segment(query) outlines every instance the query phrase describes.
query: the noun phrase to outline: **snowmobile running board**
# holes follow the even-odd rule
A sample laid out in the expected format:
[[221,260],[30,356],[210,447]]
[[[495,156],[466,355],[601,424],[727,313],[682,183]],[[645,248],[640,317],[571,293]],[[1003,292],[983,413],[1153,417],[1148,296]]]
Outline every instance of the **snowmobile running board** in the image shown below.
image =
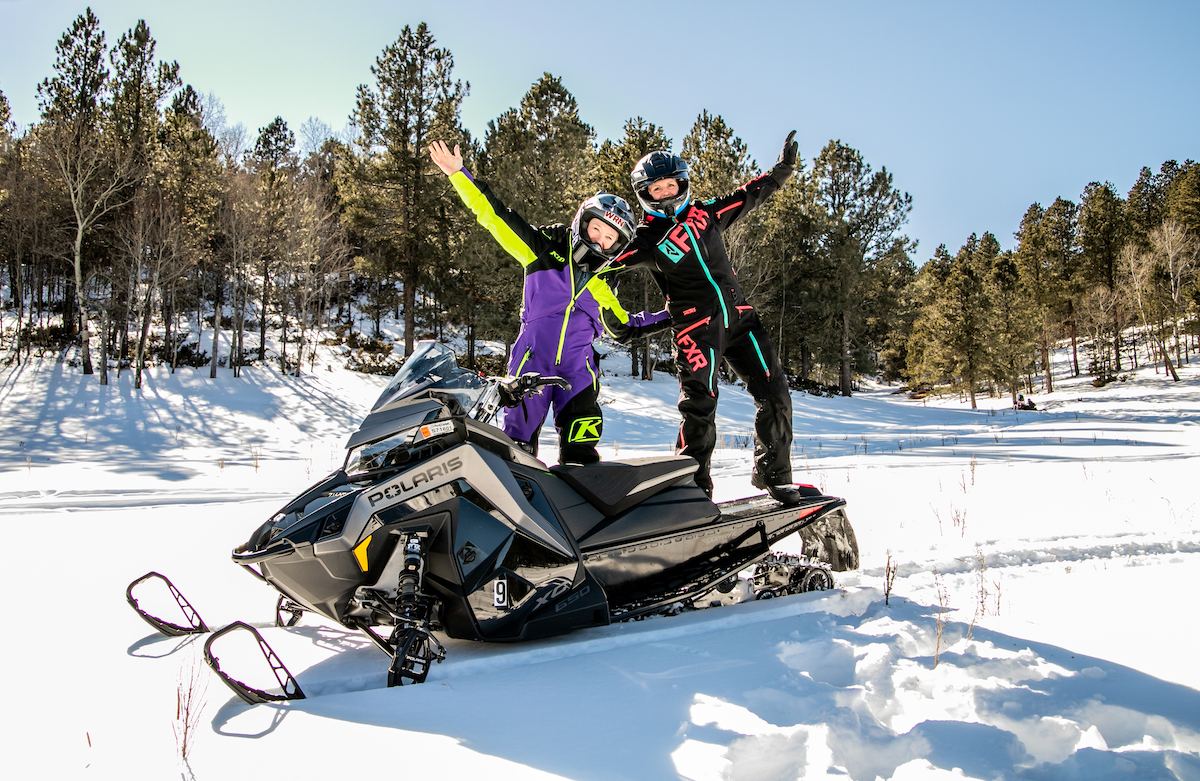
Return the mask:
[[[198,613],[169,579],[157,572],[151,571],[130,583],[126,591],[127,601],[137,614],[158,631],[163,634],[172,637],[211,632]],[[132,593],[134,588],[150,578],[156,578],[164,582],[189,623],[187,627],[178,625],[152,615],[143,610]]]
[[[222,681],[243,700],[250,705],[283,702],[306,698],[298,683],[271,648],[255,628],[241,621],[237,621],[212,634],[205,643],[204,648],[205,661]],[[220,668],[219,658],[212,653],[211,646],[219,637],[237,630],[247,630],[254,636],[267,662],[281,687],[282,694],[276,695],[250,686],[231,677]]]
[[[726,532],[730,538],[702,562],[703,574],[697,572],[683,578],[683,582],[669,593],[615,605],[611,614],[612,621],[626,621],[662,611],[677,603],[686,602],[702,596],[743,569],[756,565],[770,555],[771,544],[813,523],[828,513],[845,505],[845,500],[822,496],[825,501],[805,507],[785,506],[763,496],[721,504],[722,516],[716,524],[680,533],[673,533],[642,540],[609,550],[583,553],[583,561],[588,562],[654,546],[659,543],[695,534],[709,535]],[[792,519],[776,527],[773,535],[767,532],[768,523],[778,523],[781,518]]]

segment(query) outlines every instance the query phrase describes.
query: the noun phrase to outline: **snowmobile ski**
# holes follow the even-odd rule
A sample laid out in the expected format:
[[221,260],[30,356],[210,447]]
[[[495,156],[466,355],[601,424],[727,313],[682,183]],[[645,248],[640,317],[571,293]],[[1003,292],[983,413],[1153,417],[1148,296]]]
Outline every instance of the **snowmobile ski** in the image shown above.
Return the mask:
[[[206,633],[211,631],[194,608],[169,579],[157,572],[151,571],[130,583],[126,591],[127,601],[137,614],[162,634],[173,637]],[[188,622],[188,626],[182,626],[150,614],[141,608],[137,599],[133,595],[134,588],[145,581],[155,578],[162,581],[168,589]]]
[[[255,628],[242,621],[236,621],[211,635],[204,644],[204,660],[223,682],[248,704],[274,703],[306,698],[298,683],[261,635]],[[218,658],[212,651],[212,644],[222,636],[238,630],[249,631],[254,637],[262,653],[281,688],[282,694],[273,694],[253,687],[231,677],[221,669]]]

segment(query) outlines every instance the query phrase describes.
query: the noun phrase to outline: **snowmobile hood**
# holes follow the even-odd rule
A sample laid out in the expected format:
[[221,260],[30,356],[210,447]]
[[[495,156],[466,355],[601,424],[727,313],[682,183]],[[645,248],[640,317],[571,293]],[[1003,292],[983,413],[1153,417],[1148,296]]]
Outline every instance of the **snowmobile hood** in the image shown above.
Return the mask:
[[443,406],[437,399],[427,398],[410,403],[378,410],[371,413],[360,424],[359,429],[352,434],[345,445],[347,450],[369,442],[377,440],[397,432],[417,425],[435,417],[441,412]]

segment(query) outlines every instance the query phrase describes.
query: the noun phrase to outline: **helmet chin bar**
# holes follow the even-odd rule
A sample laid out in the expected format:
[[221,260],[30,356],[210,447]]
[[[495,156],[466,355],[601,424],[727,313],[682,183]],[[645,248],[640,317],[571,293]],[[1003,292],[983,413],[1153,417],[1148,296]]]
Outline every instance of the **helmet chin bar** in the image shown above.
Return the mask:
[[680,192],[676,195],[657,200],[650,198],[647,186],[637,193],[637,197],[644,210],[653,216],[669,218],[677,216],[686,208],[690,201],[690,187],[687,179],[678,179],[680,186]]

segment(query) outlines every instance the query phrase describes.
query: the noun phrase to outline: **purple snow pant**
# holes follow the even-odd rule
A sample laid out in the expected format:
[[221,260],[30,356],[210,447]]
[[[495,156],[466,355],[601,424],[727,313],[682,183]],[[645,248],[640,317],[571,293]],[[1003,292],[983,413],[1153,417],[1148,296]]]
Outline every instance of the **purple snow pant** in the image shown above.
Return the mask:
[[595,446],[600,439],[603,426],[601,410],[598,404],[599,376],[597,357],[591,342],[591,334],[569,334],[560,360],[556,365],[557,339],[534,340],[524,329],[515,343],[508,369],[509,374],[515,376],[533,371],[545,377],[558,376],[570,382],[570,390],[550,386],[543,388],[539,394],[527,396],[520,406],[505,410],[502,428],[505,434],[522,444],[532,454],[537,455],[538,433],[551,406],[553,406],[555,427],[559,435],[559,463],[592,463],[600,460]]

